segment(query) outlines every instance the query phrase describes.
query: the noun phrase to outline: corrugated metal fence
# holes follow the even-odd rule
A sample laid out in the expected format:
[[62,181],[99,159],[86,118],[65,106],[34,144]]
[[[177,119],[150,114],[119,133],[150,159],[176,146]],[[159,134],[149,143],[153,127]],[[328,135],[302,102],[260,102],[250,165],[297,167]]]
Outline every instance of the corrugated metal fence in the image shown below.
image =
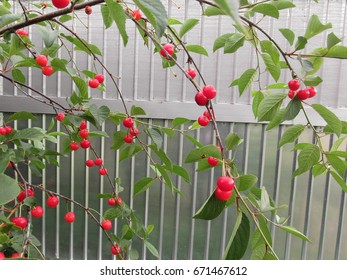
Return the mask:
[[[259,175],[259,185],[264,185],[277,204],[285,204],[289,207],[280,211],[281,216],[290,216],[289,222],[308,235],[313,242],[307,243],[272,228],[275,248],[280,258],[291,259],[347,259],[346,196],[329,176],[324,179],[315,180],[310,173],[293,179],[290,174],[297,167],[291,144],[277,150],[277,143],[283,133],[285,125],[267,132],[265,124],[257,124],[252,114],[250,92],[239,98],[237,92],[227,86],[257,61],[250,48],[246,46],[236,55],[224,55],[220,52],[212,53],[213,38],[233,30],[232,21],[219,17],[207,18],[201,16],[201,9],[195,0],[178,1],[179,11],[172,1],[166,3],[170,17],[176,17],[182,20],[188,17],[200,18],[201,22],[185,39],[189,42],[203,44],[209,52],[209,57],[194,56],[208,82],[216,85],[219,93],[215,105],[216,116],[220,123],[222,137],[233,131],[245,138],[236,155],[236,162],[246,172]],[[185,166],[191,171],[192,184],[188,184],[177,177],[175,184],[185,194],[181,196],[174,195],[159,183],[140,195],[132,197],[133,185],[138,179],[151,173],[148,160],[143,154],[118,164],[119,152],[110,153],[112,139],[107,138],[92,142],[103,158],[112,176],[122,178],[122,183],[126,188],[123,199],[133,207],[142,218],[145,225],[154,224],[155,228],[150,241],[157,245],[161,259],[217,259],[221,257],[234,223],[235,213],[233,208],[227,210],[218,219],[208,222],[192,219],[193,215],[211,193],[220,170],[199,174],[195,173],[196,166],[190,165]],[[169,124],[172,118],[179,116],[195,120],[200,113],[194,102],[195,91],[179,72],[174,78],[171,71],[162,69],[160,60],[151,47],[147,50],[132,25],[128,23],[129,43],[125,49],[119,35],[114,27],[107,30],[103,28],[100,12],[95,7],[92,16],[87,17],[83,12],[78,13],[80,20],[74,20],[71,26],[90,42],[97,45],[103,52],[103,61],[115,75],[120,76],[119,83],[128,105],[142,106],[148,114],[148,122],[156,124]],[[72,259],[110,259],[109,246],[101,231],[91,223],[86,214],[74,207],[79,219],[71,226],[62,222],[65,205],[57,209],[45,209],[47,214],[43,220],[34,222],[36,235],[42,242],[43,253],[49,258]],[[28,172],[29,179],[35,183],[43,183],[47,188],[58,191],[102,212],[108,205],[94,198],[108,186],[97,172],[84,167],[87,152],[78,151],[69,158],[59,158],[61,168],[47,167],[41,179]],[[311,14],[323,15],[323,21],[333,22],[335,34],[341,37],[346,35],[347,20],[347,1],[320,1],[319,5],[312,1],[296,1],[298,8],[295,13],[285,11],[279,24],[293,29],[299,33],[304,33],[305,25]],[[347,63],[339,60],[329,60],[319,73],[325,80],[318,88],[318,94],[314,101],[330,106],[337,115],[346,119],[347,96],[345,92],[347,81],[344,77],[347,72]],[[15,128],[35,126],[47,128],[52,117],[50,108],[28,98],[6,81],[0,80],[0,112],[11,112],[27,110],[37,113],[40,117],[37,121],[24,122],[18,121]],[[62,73],[43,79],[38,69],[27,70],[28,84],[64,104],[65,98],[71,94],[73,87]],[[163,148],[176,163],[182,164],[186,155],[193,146],[182,135],[171,139],[164,138]],[[102,93],[94,89],[90,93],[97,105],[105,104],[115,111],[123,111],[115,90],[106,78],[106,91]],[[72,51],[74,61],[81,68],[91,68],[94,62],[79,52]],[[193,132],[198,140],[207,144],[213,142],[213,131],[207,128]],[[272,20],[263,20],[261,25],[286,46]],[[152,259],[142,244],[135,242],[134,247],[139,250],[141,259]],[[103,128],[111,136],[118,128],[108,122]],[[311,131],[306,131],[299,141],[314,141]],[[40,34],[33,28],[30,33],[32,40],[39,40]],[[327,33],[317,37],[314,47],[321,45]],[[323,125],[322,119],[317,118],[313,120],[316,126]],[[289,72],[280,78],[284,81],[289,80]],[[186,57],[180,54],[179,61],[185,64]],[[325,139],[327,145],[333,142],[333,138]],[[268,76],[263,83],[273,83]],[[81,21],[89,27],[83,28]],[[300,115],[296,122],[302,121]],[[122,229],[116,227],[115,233]],[[66,55],[62,49],[60,55]]]

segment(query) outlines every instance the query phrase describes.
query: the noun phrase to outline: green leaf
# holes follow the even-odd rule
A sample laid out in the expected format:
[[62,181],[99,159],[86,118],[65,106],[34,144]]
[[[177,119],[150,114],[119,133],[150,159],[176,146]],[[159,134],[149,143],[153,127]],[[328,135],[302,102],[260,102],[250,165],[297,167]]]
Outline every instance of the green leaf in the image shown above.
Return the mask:
[[296,7],[296,5],[290,0],[281,0],[277,1],[272,1],[271,4],[275,5],[279,11],[280,10],[287,9]]
[[18,185],[18,182],[12,178],[4,174],[0,174],[0,205],[3,205],[7,203],[16,198],[20,191],[20,189]]
[[300,232],[295,228],[291,226],[278,226],[278,227],[295,236],[300,238],[301,239],[305,241],[311,242],[307,236]]
[[59,18],[59,22],[64,23],[69,21],[73,19],[74,18],[70,15],[67,14],[63,15],[60,17]]
[[299,167],[295,170],[293,175],[294,177],[299,175],[307,171],[312,167],[319,162],[320,156],[320,152],[319,147],[313,144],[307,144],[302,150],[299,155],[298,158],[298,163]]
[[163,140],[162,134],[160,130],[156,128],[151,128],[147,130],[148,133],[152,140],[159,149],[162,146]]
[[279,143],[279,147],[283,146],[285,144],[294,142],[301,134],[305,129],[305,126],[303,125],[296,125],[289,127],[284,133]]
[[308,39],[302,36],[299,36],[297,39],[297,41],[295,45],[295,49],[296,51],[299,50],[304,49],[308,41],[306,40]]
[[13,141],[14,140],[33,140],[31,141],[37,140],[39,141],[43,139],[45,135],[42,129],[34,127],[32,128],[28,128],[18,131],[11,137]]
[[113,20],[112,16],[110,12],[110,10],[106,4],[102,4],[100,7],[103,20],[106,29],[107,29],[112,26]]
[[152,255],[158,258],[159,258],[159,254],[157,250],[154,245],[152,245],[149,241],[145,240],[144,242],[146,247],[150,252]]
[[0,16],[0,28],[1,28],[13,22],[22,18],[22,15],[20,14],[7,14]]
[[293,98],[288,104],[285,110],[284,116],[284,120],[293,120],[299,113],[301,109],[301,102],[299,99],[295,98]]
[[267,131],[272,129],[272,128],[276,127],[282,123],[285,119],[286,108],[281,108],[272,119],[269,123],[266,128]]
[[329,163],[337,172],[341,177],[344,177],[346,170],[346,166],[345,161],[344,161],[337,156],[333,154],[327,152],[326,157]]
[[265,212],[270,211],[274,208],[270,205],[270,199],[268,194],[265,188],[266,187],[261,187],[261,198],[259,206],[261,212]]
[[140,107],[138,107],[134,105],[131,108],[131,113],[130,111],[131,116],[142,115],[146,115],[146,112]]
[[259,106],[257,114],[258,118],[258,121],[267,121],[272,120],[272,119],[276,114],[283,101],[287,96],[287,94],[272,94],[272,95],[265,97],[261,102]]
[[157,37],[161,38],[164,33],[167,26],[167,14],[164,6],[160,0],[134,0],[134,2],[143,12],[148,19],[149,21],[155,29]]
[[291,46],[293,45],[295,38],[295,33],[290,29],[286,28],[283,28],[279,29],[279,30],[284,37],[286,38],[290,45]]
[[221,15],[225,15],[226,13],[219,8],[211,6],[208,6],[204,11],[204,15],[209,16],[207,17],[212,16]]
[[327,48],[330,49],[336,45],[342,42],[342,40],[336,36],[332,31],[331,34],[330,32],[327,38]]
[[171,179],[167,172],[164,168],[164,167],[159,164],[155,164],[154,167],[156,171],[164,180],[166,185],[173,191],[177,193],[182,193],[175,187],[174,187]]
[[339,137],[341,133],[342,129],[342,124],[339,118],[331,111],[324,106],[320,104],[311,104],[312,108],[324,119],[335,134]]
[[142,146],[134,144],[130,144],[132,145],[129,145],[123,149],[121,151],[119,157],[119,162],[120,162],[128,158],[130,158],[134,156],[138,153],[143,150]]
[[173,18],[168,18],[168,25],[175,25],[180,24],[178,25],[184,24],[182,22],[177,19]]
[[265,98],[263,93],[261,91],[257,91],[254,93],[252,93],[253,97],[252,106],[252,110],[255,117],[259,116],[258,115],[259,106],[264,99]]
[[19,111],[21,112],[17,112],[8,117],[7,122],[11,122],[15,120],[27,120],[31,119],[32,120],[36,120],[37,118],[36,116],[29,112],[23,111]]
[[332,24],[330,23],[328,23],[324,25],[321,22],[318,16],[316,15],[312,15],[308,23],[304,37],[308,39],[312,38],[313,37],[327,29],[332,28]]
[[60,32],[58,31],[60,30],[52,30],[51,28],[47,28],[47,26],[35,25],[39,30],[42,36],[42,38],[46,48],[49,48],[54,44],[58,37]]
[[187,45],[186,48],[188,51],[196,53],[203,55],[208,56],[208,52],[207,51],[203,46],[199,45]]
[[11,72],[12,76],[14,80],[19,82],[24,83],[26,82],[26,78],[22,72],[23,71],[21,71],[18,69],[13,69]]
[[226,41],[224,47],[224,53],[233,53],[235,52],[244,45],[245,37],[245,35],[238,33],[233,33]]
[[254,79],[256,75],[256,69],[251,68],[251,69],[246,70],[240,77],[238,81],[238,87],[240,96],[242,95],[247,88],[249,88]]
[[123,40],[124,46],[126,46],[128,41],[128,36],[126,30],[126,20],[127,18],[124,10],[122,6],[113,0],[106,0],[107,7],[109,8],[110,12],[111,15],[116,24],[121,35]]
[[170,159],[166,153],[161,149],[159,148],[157,148],[157,146],[152,144],[152,145],[149,146],[161,160],[167,169],[171,171],[172,169],[172,163]]
[[104,131],[90,131],[89,133],[89,137],[104,137],[108,138],[109,137],[107,133]]
[[221,153],[219,149],[214,145],[210,144],[212,145],[202,146],[204,147],[194,149],[190,151],[185,160],[185,163],[190,163],[195,162],[201,160],[203,156],[210,156],[214,157],[218,159],[221,159]]
[[236,184],[238,187],[238,189],[240,192],[245,191],[251,188],[255,185],[258,180],[258,179],[255,175],[251,174],[243,174],[245,175],[241,175],[237,180],[236,178]]
[[227,202],[226,201],[222,201],[217,199],[213,192],[209,198],[203,205],[196,213],[193,218],[195,219],[212,220],[219,216],[225,208]]
[[240,260],[245,253],[248,246],[250,235],[250,224],[247,216],[240,211],[238,211],[236,221],[233,230],[226,248],[224,254],[223,259],[228,260]]
[[270,16],[275,18],[279,18],[279,13],[278,9],[275,5],[266,3],[262,3],[264,4],[259,4],[253,7],[251,11],[263,14],[264,15]]
[[90,114],[95,120],[98,125],[101,126],[108,117],[110,113],[110,109],[106,106],[104,105],[99,108],[94,104],[92,104],[89,108],[87,112],[87,114]]
[[236,33],[226,33],[228,34],[224,34],[216,38],[214,42],[213,48],[213,52],[214,52],[221,48],[224,48],[225,44],[232,35]]
[[186,118],[176,117],[178,118],[173,119],[172,124],[173,128],[174,128],[183,124],[190,122],[190,120]]
[[265,53],[269,54],[271,58],[275,65],[277,65],[279,62],[280,58],[280,54],[278,50],[271,41],[265,40],[263,40],[259,43],[261,43],[261,50],[264,54]]
[[196,26],[199,22],[199,20],[194,18],[189,18],[183,23],[179,31],[179,37],[181,38],[188,32]]
[[172,172],[181,177],[188,183],[190,183],[190,178],[189,174],[187,170],[181,166],[177,165],[173,165],[172,170]]
[[134,186],[134,196],[143,192],[144,192],[151,186],[155,179],[149,177],[145,177],[136,182]]
[[77,87],[79,91],[79,97],[83,99],[87,99],[88,97],[88,88],[86,83],[85,80],[82,79],[76,76],[72,76],[72,79]]
[[75,49],[83,51],[90,55],[91,55],[91,51],[98,55],[102,55],[101,51],[94,45],[89,43],[86,41],[82,39],[78,39],[74,37],[65,35],[63,33],[59,34],[70,42],[75,45]]
[[226,136],[225,141],[225,147],[227,150],[231,150],[235,147],[239,145],[243,142],[243,138],[242,140],[236,133],[230,133]]
[[312,86],[316,86],[320,84],[323,80],[320,77],[316,76],[306,76],[304,82],[304,83],[307,87]]
[[329,50],[325,56],[327,57],[334,58],[347,59],[347,47],[345,46],[335,46],[329,49]]
[[327,171],[327,167],[323,164],[319,163],[315,165],[314,165],[312,169],[312,175],[315,177],[320,175],[326,171]]
[[195,145],[200,148],[204,147],[205,146],[193,137],[187,134],[183,135],[191,142]]
[[122,216],[122,210],[119,208],[112,207],[112,208],[107,209],[104,214],[103,217],[105,219],[111,220],[111,221],[118,218],[118,217]]
[[262,57],[266,66],[266,68],[274,79],[275,81],[279,81],[278,80],[280,76],[281,70],[279,66],[273,62],[273,61],[270,55],[266,53],[264,53],[263,52]]
[[330,173],[337,183],[340,185],[344,192],[347,192],[347,186],[344,179],[339,176],[336,172],[332,171],[330,171]]

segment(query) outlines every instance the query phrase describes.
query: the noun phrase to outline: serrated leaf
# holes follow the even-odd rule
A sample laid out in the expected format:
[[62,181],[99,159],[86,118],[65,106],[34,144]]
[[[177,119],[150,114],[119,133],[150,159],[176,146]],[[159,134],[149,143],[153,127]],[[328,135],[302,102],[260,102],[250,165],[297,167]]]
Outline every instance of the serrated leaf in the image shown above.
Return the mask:
[[331,34],[330,32],[327,38],[327,48],[330,49],[341,42],[342,42],[342,40],[336,36],[332,31]]
[[89,133],[89,137],[104,137],[108,138],[109,137],[107,133],[104,131],[90,131]]
[[20,191],[20,189],[16,180],[4,174],[0,174],[0,205],[3,205],[11,201],[16,198]]
[[54,43],[57,39],[59,35],[59,30],[53,30],[44,26],[39,25],[35,25],[39,30],[42,36],[42,38],[46,48],[50,48]]
[[265,53],[269,54],[271,58],[275,65],[277,65],[279,62],[280,58],[280,54],[278,50],[271,41],[265,40],[263,40],[260,42],[261,46],[261,50],[264,54]]
[[183,135],[191,142],[195,145],[200,148],[204,147],[205,146],[193,137],[187,134]]
[[264,98],[265,98],[263,93],[261,91],[257,91],[253,94],[252,95],[254,96],[252,102],[252,110],[255,117],[257,118],[258,114],[259,105],[260,105]]
[[270,16],[278,19],[279,17],[279,13],[278,9],[275,5],[267,3],[262,3],[264,4],[259,4],[253,7],[251,11],[263,14],[264,15]]
[[151,253],[151,254],[157,258],[159,258],[159,254],[157,250],[153,244],[152,244],[146,240],[144,242],[146,247]]
[[250,235],[250,223],[246,215],[239,211],[238,211],[235,224],[224,253],[223,260],[240,260],[243,256],[248,246]]
[[181,166],[177,165],[173,165],[172,170],[172,172],[181,177],[188,183],[190,183],[190,178],[189,174],[187,170]]
[[128,41],[128,36],[126,30],[126,20],[127,18],[124,10],[122,6],[118,3],[113,0],[106,0],[107,7],[109,8],[110,12],[111,15],[116,24],[121,35],[123,40],[124,46],[126,46]]
[[20,14],[5,14],[1,16],[0,17],[0,28],[4,27],[4,26],[16,21],[17,20],[21,19],[22,15]]
[[266,53],[263,53],[262,56],[264,62],[266,66],[266,68],[269,72],[275,81],[278,81],[279,78],[281,73],[281,68],[273,62],[273,61],[270,55]]
[[295,50],[297,51],[298,50],[304,49],[308,41],[306,40],[308,39],[302,36],[299,36],[297,39],[295,46]]
[[286,38],[290,45],[291,46],[293,45],[295,38],[295,34],[291,29],[285,28],[280,28],[279,30],[284,37]]
[[299,99],[295,98],[293,98],[288,104],[285,110],[284,116],[284,120],[293,120],[299,113],[301,109],[301,102]]
[[267,131],[273,129],[275,127],[276,127],[282,123],[285,119],[286,108],[281,108],[272,119],[268,124],[266,128]]
[[224,47],[224,53],[233,53],[235,52],[244,45],[245,37],[245,35],[238,33],[233,33],[226,41]]
[[111,220],[111,221],[118,218],[118,217],[122,216],[122,210],[119,208],[112,207],[112,208],[107,209],[104,214],[103,217],[105,219]]
[[204,146],[200,148],[196,148],[191,150],[187,156],[185,160],[185,163],[190,163],[195,162],[201,160],[203,156],[210,156],[214,157],[218,159],[221,159],[221,153],[219,149],[214,145],[211,144],[211,145]]
[[219,216],[225,208],[226,204],[226,201],[222,201],[217,199],[213,192],[211,195],[193,217],[195,219],[212,220]]
[[315,177],[320,175],[326,171],[327,171],[327,167],[323,164],[319,163],[315,165],[314,165],[312,169],[312,175]]
[[69,21],[73,19],[74,18],[70,15],[67,14],[63,15],[60,17],[59,18],[59,22],[64,23]]
[[225,15],[226,13],[219,8],[211,6],[208,6],[204,11],[204,15],[209,16],[207,17],[212,16],[221,15]]
[[28,128],[21,130],[17,131],[11,138],[13,139],[11,140],[33,140],[31,141],[37,140],[39,141],[43,139],[45,135],[42,129],[41,129],[34,127],[32,128]]
[[79,92],[78,96],[83,99],[89,98],[88,97],[88,88],[86,83],[85,80],[82,79],[76,76],[72,76],[72,79],[77,87],[79,91]]
[[120,162],[128,158],[130,158],[134,156],[138,153],[143,150],[142,146],[134,144],[130,144],[132,145],[129,145],[123,149],[121,151],[119,157],[119,162]]
[[345,46],[333,46],[333,47],[329,49],[327,53],[326,52],[325,57],[335,58],[346,59],[347,59],[347,47]]
[[19,111],[21,112],[17,112],[8,117],[7,122],[11,122],[15,120],[27,120],[31,119],[32,120],[36,120],[37,118],[36,116],[29,112],[23,111]]
[[240,97],[244,92],[245,90],[249,88],[254,79],[256,75],[256,69],[251,68],[251,69],[246,70],[240,77],[238,81],[238,86]]
[[243,174],[245,175],[241,175],[236,181],[236,185],[238,186],[238,189],[240,192],[245,191],[251,188],[255,185],[258,180],[258,179],[255,175],[251,174]]
[[208,56],[208,52],[207,51],[203,46],[199,45],[187,45],[186,48],[188,51],[196,53],[203,55]]
[[152,25],[155,28],[158,38],[161,38],[164,33],[167,26],[167,13],[164,6],[160,0],[134,0],[134,3],[141,9]]
[[311,104],[312,108],[324,119],[335,134],[339,137],[341,133],[342,128],[342,124],[339,118],[331,111],[324,106],[320,104]]
[[346,166],[345,161],[344,161],[337,156],[333,154],[329,153],[325,154],[327,159],[329,163],[337,172],[341,177],[344,177],[346,170]]
[[226,136],[225,141],[225,147],[227,150],[231,150],[235,147],[239,145],[243,142],[243,138],[242,140],[236,133],[230,133]]
[[152,145],[149,146],[153,151],[161,160],[167,169],[171,171],[172,169],[172,163],[169,157],[168,156],[161,148],[157,148],[157,146],[152,144]]
[[257,114],[258,120],[259,121],[268,121],[273,119],[273,118],[276,114],[283,101],[287,96],[287,94],[273,94],[264,98],[259,105]]
[[106,30],[107,29],[112,26],[113,23],[113,19],[110,13],[110,11],[107,5],[103,4],[100,7],[103,20]]
[[288,128],[287,129],[282,136],[280,141],[279,143],[279,147],[283,146],[285,144],[294,142],[301,134],[305,129],[305,126],[303,125],[295,125]]
[[18,69],[13,69],[11,72],[12,76],[14,80],[20,82],[20,83],[24,83],[26,82],[26,78],[22,72],[23,71],[21,71]]
[[280,10],[287,9],[296,7],[296,5],[290,0],[282,0],[278,1],[272,1],[271,4],[275,5],[279,11]]
[[134,186],[134,195],[136,195],[146,191],[152,184],[154,181],[154,179],[149,177],[145,177],[136,182]]
[[156,128],[151,128],[147,130],[149,134],[149,135],[154,143],[155,143],[158,148],[160,148],[161,147],[163,142],[163,138],[160,130]]
[[313,37],[327,29],[332,28],[332,23],[322,24],[318,16],[316,15],[312,15],[308,23],[304,37],[308,39],[312,38]]
[[320,84],[323,80],[320,77],[316,76],[306,76],[304,82],[304,83],[307,87],[312,86],[316,86]]
[[226,33],[228,34],[224,34],[216,38],[214,42],[213,48],[213,52],[214,52],[221,48],[224,48],[225,44],[230,37],[234,34],[236,33]]
[[291,226],[280,226],[278,227],[293,235],[300,238],[301,239],[306,241],[311,242],[307,236],[300,232],[295,228]]
[[88,113],[93,117],[98,125],[101,126],[108,117],[110,113],[110,109],[106,106],[104,105],[99,108],[94,104],[92,104],[89,108],[87,112]]
[[190,18],[185,21],[184,22],[181,27],[179,31],[179,37],[181,38],[188,32],[196,26],[199,22],[199,20],[194,18]]
[[173,128],[174,128],[183,124],[190,122],[190,120],[186,118],[176,117],[177,118],[173,119],[172,124]]
[[133,105],[131,108],[130,114],[132,115],[130,116],[142,115],[146,115],[146,113],[143,108]]
[[330,173],[335,180],[340,186],[344,192],[347,192],[347,186],[344,179],[339,176],[336,172],[332,171],[330,171]]
[[312,167],[319,162],[320,156],[320,152],[319,147],[313,144],[309,144],[304,147],[301,151],[298,157],[298,163],[299,167],[295,170],[293,175],[294,177],[299,175],[307,171]]

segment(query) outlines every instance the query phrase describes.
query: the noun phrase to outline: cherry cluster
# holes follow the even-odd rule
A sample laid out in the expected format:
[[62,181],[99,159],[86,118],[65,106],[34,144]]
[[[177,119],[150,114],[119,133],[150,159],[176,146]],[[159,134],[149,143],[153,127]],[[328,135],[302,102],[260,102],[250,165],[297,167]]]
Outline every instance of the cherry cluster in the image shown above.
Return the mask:
[[312,86],[307,88],[301,89],[300,88],[300,81],[297,79],[293,79],[289,81],[288,84],[289,89],[288,96],[291,99],[295,98],[294,97],[302,101],[307,99],[310,98],[314,97],[317,93],[316,89]]
[[54,70],[52,66],[48,65],[48,60],[47,56],[43,55],[40,55],[35,58],[37,64],[42,67],[42,74],[46,76],[51,76]]
[[14,129],[10,126],[6,126],[4,127],[0,127],[0,135],[5,135],[10,134],[13,130]]

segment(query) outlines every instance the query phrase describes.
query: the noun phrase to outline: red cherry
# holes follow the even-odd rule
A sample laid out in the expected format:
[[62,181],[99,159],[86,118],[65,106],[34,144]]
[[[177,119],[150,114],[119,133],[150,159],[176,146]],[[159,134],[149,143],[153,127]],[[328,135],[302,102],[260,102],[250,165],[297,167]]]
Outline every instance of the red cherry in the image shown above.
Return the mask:
[[65,117],[65,114],[63,113],[58,113],[55,118],[56,118],[56,120],[61,122],[61,120],[62,122]]
[[48,62],[48,58],[44,55],[40,55],[35,58],[37,59],[35,59],[37,64],[42,67],[46,66]]
[[102,165],[103,161],[101,158],[98,158],[94,160],[95,165],[98,166]]
[[4,127],[0,127],[0,134],[2,135],[6,135],[6,129]]
[[307,89],[309,92],[309,97],[307,98],[311,98],[314,97],[317,93],[316,89],[314,89],[316,88],[312,86],[312,87],[307,88]]
[[215,193],[214,193],[217,199],[222,201],[226,201],[227,200],[231,197],[232,193],[232,191],[222,191],[221,189],[217,188],[216,187]]
[[233,190],[234,186],[234,182],[233,178],[226,176],[222,176],[218,178],[217,183],[217,187],[221,190],[225,192],[228,192]]
[[51,66],[45,66],[43,67],[42,68],[42,73],[43,75],[48,76],[52,75],[53,71],[53,67]]
[[55,208],[59,203],[59,199],[55,196],[51,196],[47,198],[46,202],[47,206],[51,208]]
[[65,221],[68,223],[73,223],[75,220],[75,214],[72,212],[67,212],[64,217]]
[[86,129],[87,127],[87,122],[84,120],[82,120],[80,126],[79,127],[82,131],[82,129]]
[[33,217],[38,218],[42,217],[44,212],[42,207],[40,206],[35,206],[31,209],[31,213]]
[[300,87],[300,81],[296,79],[293,79],[289,81],[288,84],[289,89],[295,91],[299,89]]
[[306,100],[309,96],[310,92],[309,94],[309,90],[305,89],[301,89],[303,90],[299,90],[296,95],[296,97],[300,100]]
[[22,29],[18,29],[17,31],[16,29],[16,34],[20,35],[21,36],[28,36],[28,32],[26,30]]
[[100,82],[98,83],[103,83],[104,81],[104,75],[100,74],[96,74],[94,78],[95,79],[96,79]]
[[14,223],[14,224],[22,229],[26,228],[26,227],[28,223],[27,219],[24,217],[15,217],[11,219],[11,222]]
[[116,201],[118,205],[122,205],[123,201],[121,197],[117,197]]
[[74,141],[70,143],[70,149],[74,151],[78,150],[79,146],[77,142]]
[[0,252],[0,260],[2,260],[6,259],[5,254],[2,252]]
[[84,139],[80,142],[80,146],[84,149],[86,149],[90,147],[90,145],[91,145],[89,140],[85,139]]
[[92,14],[92,7],[90,6],[86,6],[85,9],[85,13],[88,15]]
[[133,136],[129,135],[127,135],[123,138],[124,140],[124,142],[129,143],[129,144],[133,142]]
[[108,171],[107,168],[100,168],[99,170],[99,174],[102,176],[106,175]]
[[293,99],[296,93],[296,91],[290,90],[289,89],[288,96],[290,99]]
[[210,120],[205,116],[203,115],[198,118],[198,122],[200,126],[206,126],[208,125]]
[[131,14],[132,17],[137,21],[141,19],[142,17],[142,15],[139,9],[135,9],[137,10],[134,10]]
[[136,128],[130,128],[129,130],[129,134],[134,137],[140,134],[139,130]]
[[89,79],[88,85],[89,83],[89,87],[94,88],[98,88],[100,84],[100,82],[96,79],[95,78],[90,80]]
[[89,134],[89,131],[87,129],[84,129],[80,130],[79,134],[81,138],[88,138]]
[[[205,116],[210,120],[212,120],[212,117],[208,110],[206,110],[203,115]],[[210,110],[213,116],[215,117],[214,114],[213,110]]]
[[94,161],[90,159],[86,161],[86,165],[87,167],[91,167],[94,166]]
[[133,127],[134,123],[134,120],[130,117],[126,118],[123,120],[123,125],[128,128],[129,128]]
[[11,126],[6,126],[5,128],[6,134],[10,134],[13,130]]
[[112,244],[111,250],[110,248],[112,254],[115,255],[117,255],[121,253],[121,250],[118,244],[114,244],[113,246]]
[[198,92],[195,96],[195,100],[198,105],[200,106],[204,106],[208,103],[208,99],[207,98],[202,92]]
[[216,166],[218,163],[219,162],[218,159],[211,156],[209,156],[208,159],[208,164],[211,166]]
[[166,52],[162,49],[160,49],[160,53],[162,57],[167,58],[167,52],[171,57],[174,53],[174,46],[171,44],[166,44],[162,47],[166,50]]
[[186,73],[193,79],[196,77],[196,73],[195,69],[190,68],[186,70]]
[[215,90],[214,86],[210,85],[205,85],[202,91],[202,92],[206,97],[206,98],[210,100],[211,99],[213,99],[216,95],[216,88]]
[[21,255],[18,253],[13,253],[11,256],[11,258],[21,258]]
[[17,199],[18,202],[22,202],[26,197],[34,197],[35,195],[34,190],[33,190],[29,188],[25,191],[26,190],[23,190],[18,194]]
[[67,7],[70,4],[70,0],[52,0],[52,3],[55,7],[60,9],[63,8]]
[[115,198],[109,198],[108,200],[108,204],[111,206],[113,206],[117,203]]
[[101,225],[104,230],[110,230],[112,227],[112,222],[109,220],[107,219],[103,221]]

